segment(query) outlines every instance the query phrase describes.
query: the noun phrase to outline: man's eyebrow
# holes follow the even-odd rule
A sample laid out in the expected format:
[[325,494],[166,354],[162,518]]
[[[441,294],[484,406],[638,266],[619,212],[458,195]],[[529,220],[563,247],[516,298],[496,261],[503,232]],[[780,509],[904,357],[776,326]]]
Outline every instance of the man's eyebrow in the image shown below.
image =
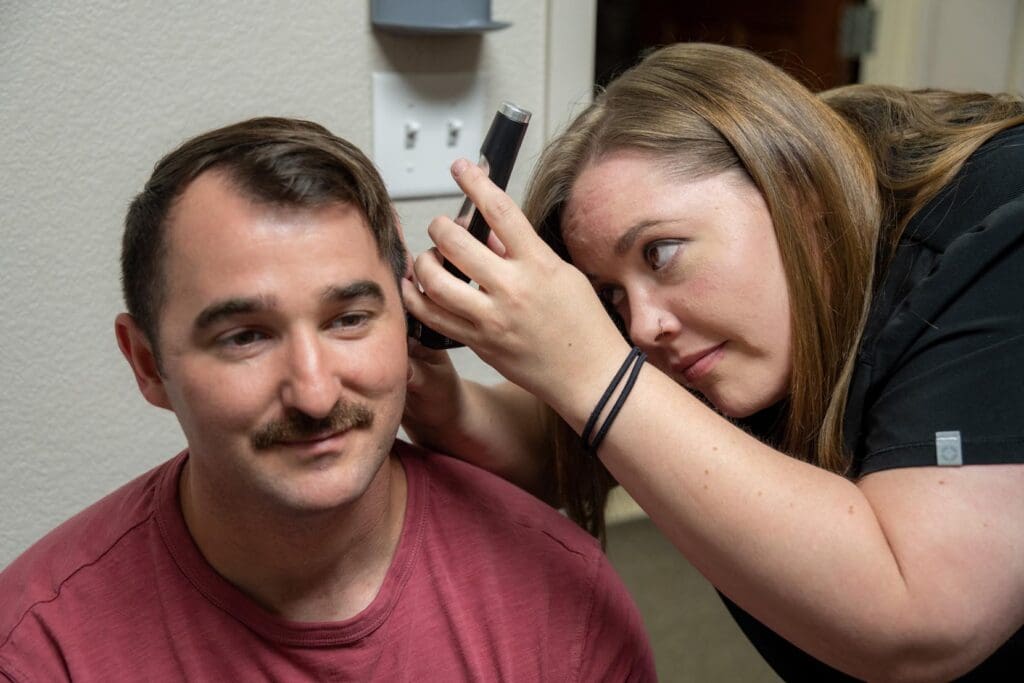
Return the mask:
[[196,331],[204,330],[220,320],[234,316],[264,311],[274,307],[276,301],[271,297],[236,297],[215,302],[204,309],[195,319],[193,327]]
[[665,222],[657,220],[650,220],[638,223],[629,228],[616,242],[614,247],[614,251],[617,255],[622,256],[626,254],[641,235],[650,228]]
[[332,285],[323,289],[321,299],[326,302],[335,302],[342,303],[360,298],[369,298],[374,299],[381,303],[385,302],[385,296],[382,288],[376,282],[369,280],[359,280],[343,285]]
[[[277,301],[272,297],[261,297],[238,297],[221,300],[209,305],[196,317],[193,327],[196,331],[204,330],[221,320],[235,316],[267,311],[275,307]],[[367,297],[383,302],[385,298],[382,288],[375,282],[368,280],[360,280],[344,285],[332,285],[324,288],[321,294],[321,300],[327,302],[344,302]]]

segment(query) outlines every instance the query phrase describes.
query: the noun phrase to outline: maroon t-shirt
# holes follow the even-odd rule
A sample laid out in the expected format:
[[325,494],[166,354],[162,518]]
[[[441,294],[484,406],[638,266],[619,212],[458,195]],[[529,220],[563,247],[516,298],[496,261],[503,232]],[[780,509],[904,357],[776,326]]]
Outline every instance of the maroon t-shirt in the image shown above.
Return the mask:
[[542,502],[478,468],[398,442],[394,450],[408,474],[408,498],[401,538],[380,592],[368,607],[350,620],[325,623],[292,622],[270,614],[215,572],[202,557],[187,531],[177,500],[177,482],[188,453],[180,455],[116,491],[52,531],[0,574],[0,675],[15,681],[210,680],[465,681],[654,681],[652,654],[636,607],[593,539]]

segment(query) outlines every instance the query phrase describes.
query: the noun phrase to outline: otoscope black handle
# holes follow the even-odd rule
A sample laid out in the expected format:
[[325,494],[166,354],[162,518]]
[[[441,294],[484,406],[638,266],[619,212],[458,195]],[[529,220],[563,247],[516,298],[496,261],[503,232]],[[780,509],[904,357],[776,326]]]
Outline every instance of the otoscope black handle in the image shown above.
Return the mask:
[[[499,108],[481,145],[479,165],[486,170],[491,181],[502,190],[506,189],[532,113],[505,101]],[[424,325],[410,315],[407,317],[409,334],[425,346],[436,349],[445,349],[461,347],[462,343],[447,337]],[[455,221],[465,226],[478,241],[486,243],[491,229],[467,196]],[[447,271],[466,283],[471,279],[454,265],[446,260],[443,265]]]

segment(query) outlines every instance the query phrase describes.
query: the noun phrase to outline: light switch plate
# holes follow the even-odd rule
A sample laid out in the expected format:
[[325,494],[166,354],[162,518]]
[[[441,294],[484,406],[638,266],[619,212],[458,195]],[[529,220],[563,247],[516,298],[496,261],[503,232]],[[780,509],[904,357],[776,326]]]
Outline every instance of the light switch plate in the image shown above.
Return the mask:
[[460,191],[451,176],[449,169],[452,162],[461,156],[476,161],[484,133],[486,86],[485,76],[479,73],[414,74],[408,73],[374,72],[373,77],[374,160],[393,199],[458,195]]

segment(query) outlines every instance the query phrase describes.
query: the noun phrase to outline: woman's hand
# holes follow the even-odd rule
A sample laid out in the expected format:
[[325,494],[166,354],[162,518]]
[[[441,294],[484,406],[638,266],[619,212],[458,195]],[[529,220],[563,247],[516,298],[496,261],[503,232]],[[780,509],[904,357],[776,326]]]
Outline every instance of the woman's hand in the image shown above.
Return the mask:
[[403,426],[410,437],[422,445],[437,447],[433,434],[452,428],[462,410],[462,392],[461,380],[447,352],[428,348],[410,337],[409,344],[409,354],[410,368],[403,422]]
[[544,413],[535,397],[510,383],[488,386],[461,379],[446,351],[432,350],[410,339],[410,371],[405,409],[402,424],[408,436],[419,445],[460,458],[488,470],[541,497],[548,491],[550,484],[547,477],[550,448],[545,428]]
[[[626,354],[627,346],[584,275],[553,252],[537,235],[515,203],[492,183],[482,169],[461,159],[452,166],[453,176],[487,221],[502,248],[487,248],[449,218],[439,217],[432,222],[428,231],[437,248],[416,258],[414,273],[424,292],[407,282],[403,283],[406,304],[414,316],[428,326],[465,343],[500,373],[562,412],[561,404],[581,402],[591,405]],[[442,268],[442,258],[449,260],[479,285],[479,289],[458,280]]]

